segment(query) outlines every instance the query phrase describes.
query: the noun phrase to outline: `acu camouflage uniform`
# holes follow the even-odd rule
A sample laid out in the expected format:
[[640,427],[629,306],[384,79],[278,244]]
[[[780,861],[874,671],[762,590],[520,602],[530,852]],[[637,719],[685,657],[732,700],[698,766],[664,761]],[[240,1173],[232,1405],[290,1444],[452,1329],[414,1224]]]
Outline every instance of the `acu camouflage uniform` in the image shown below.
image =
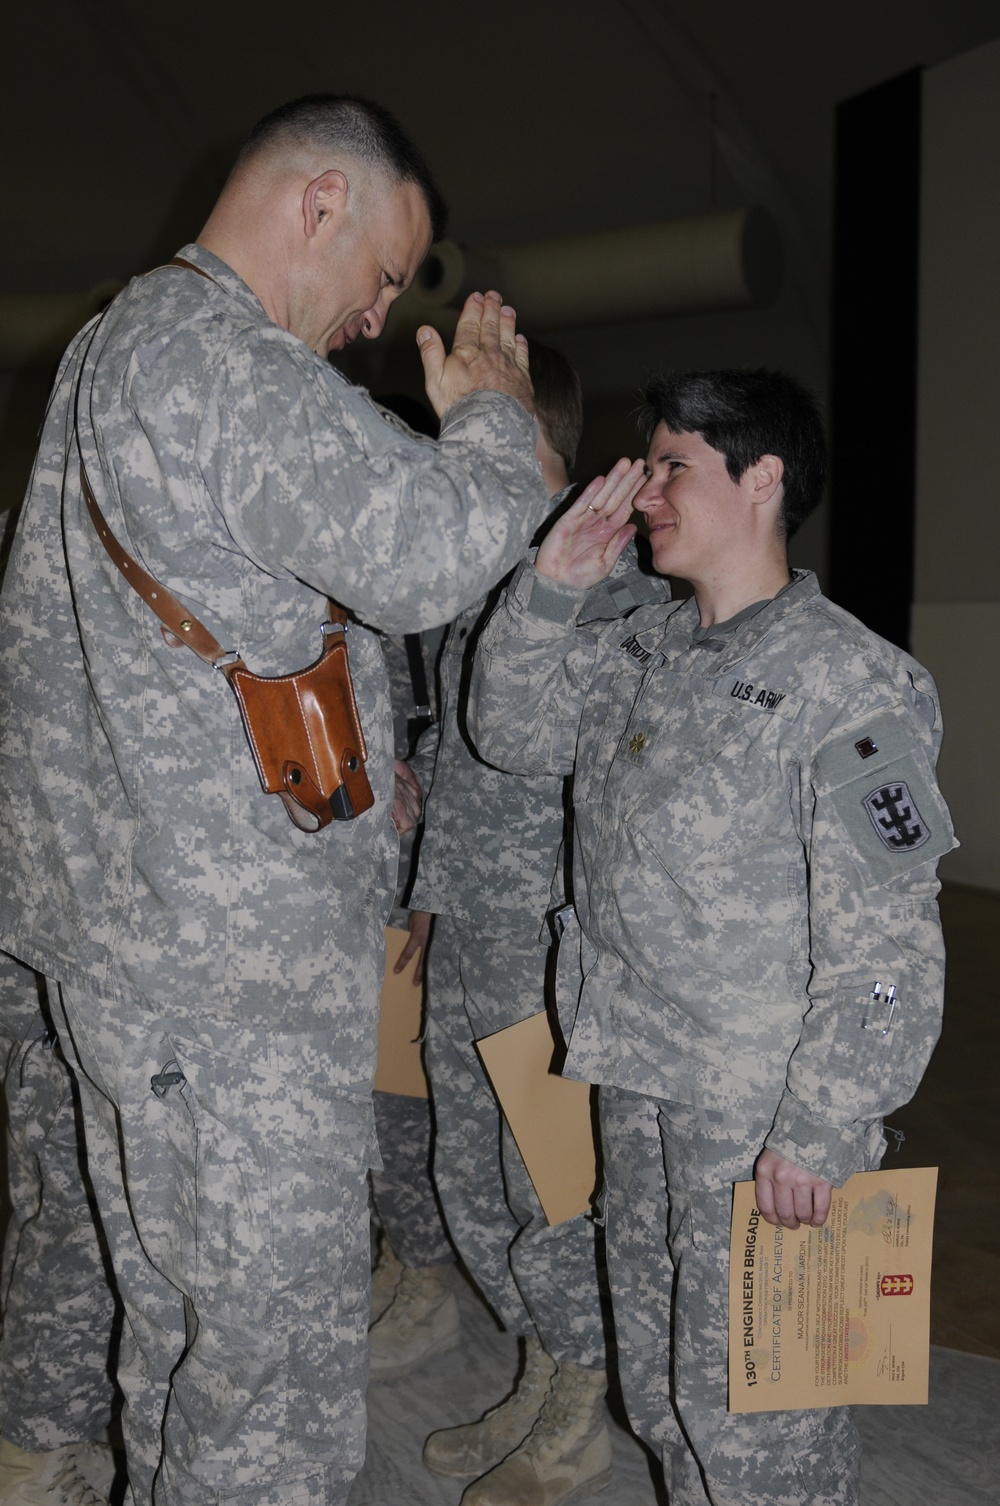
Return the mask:
[[508,396],[476,393],[452,407],[436,443],[415,436],[267,316],[245,283],[219,260],[193,244],[182,252],[214,280],[174,266],[134,281],[103,318],[74,341],[59,371],[0,601],[0,694],[7,711],[0,737],[0,853],[7,881],[0,903],[0,945],[59,984],[60,1038],[78,1060],[90,1166],[127,1316],[120,1367],[132,1496],[163,1503],[254,1502],[256,1506],[318,1506],[342,1499],[362,1459],[368,1263],[366,1171],[375,1153],[370,1096],[385,918],[395,884],[397,843],[391,823],[392,749],[387,680],[378,635],[356,626],[348,638],[376,805],[358,819],[306,835],[261,790],[232,695],[221,676],[163,638],[158,622],[106,555],[83,505],[73,419],[78,378],[81,447],[98,503],[123,546],[259,673],[289,672],[317,657],[326,593],[385,631],[412,632],[450,618],[510,566],[546,505],[530,416]]
[[7,1111],[5,1141],[9,1215],[5,1231],[0,1286],[0,1436],[31,1454],[98,1439],[111,1422],[115,1404],[112,1349],[116,1304],[108,1262],[81,1156],[76,1086],[58,1043],[42,978],[5,953],[0,953],[0,1055]]
[[[595,1369],[606,1365],[593,1221],[583,1215],[550,1228],[472,1042],[544,1008],[548,935],[545,912],[562,898],[560,857],[564,828],[564,781],[559,773],[515,778],[484,762],[472,748],[465,709],[476,629],[491,608],[485,599],[463,613],[451,627],[439,662],[440,738],[411,905],[437,914],[428,965],[428,1024],[426,1053],[436,1120],[435,1179],[450,1233],[469,1269],[509,1331],[519,1335],[536,1333],[549,1356]],[[619,617],[640,603],[664,599],[667,583],[641,573],[631,552],[587,599],[583,616],[593,621]]]
[[[582,986],[566,1072],[600,1084],[606,1173],[609,1267],[626,1399],[640,1434],[662,1453],[672,1506],[843,1505],[856,1500],[858,1443],[846,1409],[731,1417],[726,1411],[728,1229],[732,1181],[749,1179],[763,1144],[836,1185],[881,1159],[883,1115],[912,1097],[938,1035],[943,988],[943,949],[936,903],[936,860],[953,846],[952,829],[933,774],[942,730],[934,684],[919,665],[822,597],[810,572],[729,624],[701,632],[695,603],[638,610],[623,627],[579,628],[579,593],[523,569],[481,639],[469,716],[484,755],[524,773],[573,768]],[[863,1021],[874,981],[898,988],[898,1006]]]
[[[426,1267],[455,1262],[455,1250],[443,1224],[431,1172],[432,1132],[429,1100],[378,1091],[372,1096],[382,1168],[371,1171],[373,1206],[391,1247],[405,1267]],[[392,703],[395,757],[408,761],[426,795],[431,781],[438,738],[436,722],[423,732],[412,749],[408,723],[415,710],[414,689],[404,641],[398,635],[383,640]],[[409,909],[403,902],[410,888],[417,828],[401,837],[397,888],[388,924],[405,930],[408,926]],[[434,664],[444,631],[434,630],[419,635],[428,687],[433,684]]]

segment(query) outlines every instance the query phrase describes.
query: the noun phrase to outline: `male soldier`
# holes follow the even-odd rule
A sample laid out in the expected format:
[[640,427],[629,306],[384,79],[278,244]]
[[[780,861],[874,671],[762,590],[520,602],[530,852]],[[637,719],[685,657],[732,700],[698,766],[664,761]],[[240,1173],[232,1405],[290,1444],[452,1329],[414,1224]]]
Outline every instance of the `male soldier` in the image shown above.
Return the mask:
[[[483,755],[526,772],[574,767],[575,833],[584,978],[567,1070],[599,1083],[606,1176],[608,1256],[624,1390],[636,1428],[662,1455],[671,1506],[844,1505],[857,1501],[858,1437],[846,1409],[730,1415],[726,1409],[728,1229],[733,1181],[755,1177],[758,1208],[772,1224],[822,1226],[835,1184],[880,1162],[883,1116],[913,1095],[937,1035],[944,977],[935,862],[954,842],[933,772],[941,725],[933,681],[919,665],[822,597],[812,573],[789,570],[785,540],[821,497],[825,463],[821,422],[809,394],[781,373],[724,371],[666,376],[647,389],[648,460],[614,468],[600,496],[572,507],[517,576],[482,639],[470,720]],[[626,544],[632,504],[647,517],[655,568],[690,581],[695,593],[687,603],[638,609],[626,626],[578,627],[579,604]]]
[[[176,263],[138,279],[71,345],[59,372],[0,602],[0,694],[8,711],[0,739],[0,852],[7,881],[0,904],[0,945],[47,976],[60,1038],[79,1076],[90,1169],[127,1317],[118,1367],[133,1499],[185,1504],[219,1499],[262,1506],[319,1506],[343,1500],[363,1456],[368,1267],[366,1170],[374,1154],[370,1097],[383,926],[396,868],[388,689],[377,635],[351,627],[351,663],[374,803],[355,818],[303,833],[262,789],[229,686],[184,645],[195,620],[260,673],[283,677],[314,659],[329,595],[384,631],[413,631],[450,618],[510,566],[546,505],[535,453],[526,345],[497,294],[469,298],[449,357],[433,330],[419,332],[429,399],[443,420],[438,443],[400,429],[326,361],[358,335],[374,338],[441,226],[441,202],[422,160],[392,118],[368,103],[315,95],[274,112],[253,131],[202,233]],[[147,597],[175,592],[185,613],[168,634],[130,585],[137,559],[153,579]],[[83,504],[82,465],[106,523],[94,522]],[[109,533],[129,555],[118,568],[104,546]]]
[[[378,1257],[372,1271],[371,1316],[376,1321],[392,1301],[404,1270],[410,1273],[409,1280],[437,1286],[445,1267],[454,1264],[457,1255],[446,1231],[431,1174],[432,1122],[428,1100],[376,1090],[372,1097],[382,1167],[371,1172],[372,1207],[379,1229]],[[393,815],[400,837],[397,885],[387,925],[400,930],[411,929],[405,956],[397,963],[396,972],[409,971],[416,986],[422,983],[427,935],[411,926],[414,916],[405,903],[415,870],[414,858],[425,791],[429,788],[438,738],[433,693],[434,665],[447,627],[442,626],[419,634],[389,635],[383,641],[392,707],[398,796]],[[437,435],[437,419],[423,404],[400,393],[382,398],[383,404],[421,434]],[[449,1312],[452,1336],[457,1343],[459,1320],[457,1304],[452,1296]]]
[[[564,788],[560,774],[521,778],[504,773],[478,758],[469,741],[465,705],[475,634],[493,604],[485,598],[462,614],[450,629],[439,662],[440,738],[410,905],[437,916],[428,959],[426,1056],[437,1128],[433,1171],[450,1233],[468,1269],[509,1331],[524,1339],[524,1366],[515,1390],[479,1421],[432,1433],[424,1448],[427,1466],[451,1476],[482,1475],[463,1495],[464,1506],[549,1506],[608,1481],[611,1444],[604,1419],[606,1363],[594,1223],[582,1215],[550,1228],[473,1043],[544,1008],[549,935],[545,912],[563,898],[559,860],[564,826]],[[537,451],[552,499],[567,488],[583,421],[579,378],[561,353],[532,342],[530,362],[539,431]],[[448,1338],[449,1283],[408,1285],[405,1274],[393,1305],[372,1330],[372,1376],[392,1375]],[[632,554],[586,600],[585,619],[606,619],[667,594],[664,583],[639,571]]]
[[[458,1341],[459,1311],[452,1289],[443,1285],[446,1271],[458,1258],[444,1224],[431,1172],[433,1136],[429,1099],[376,1090],[372,1099],[382,1168],[371,1171],[372,1208],[379,1231],[378,1255],[372,1271],[371,1316],[374,1323],[390,1305],[404,1275],[409,1287],[423,1287],[447,1297],[447,1331],[436,1353]],[[399,783],[405,778],[409,805],[399,811],[400,857],[396,893],[387,925],[411,933],[394,971],[409,974],[416,987],[422,986],[428,930],[404,903],[411,887],[424,791],[429,788],[437,742],[437,727],[430,714],[434,665],[446,628],[419,634],[387,637],[383,644],[389,678]],[[376,1352],[369,1346],[369,1374],[374,1379],[379,1373]],[[409,1370],[426,1355],[415,1355]],[[425,723],[416,738],[412,728]]]
[[[498,876],[481,848],[497,831],[503,835],[505,864],[517,854],[517,883],[507,875],[502,885],[506,909],[519,905],[527,911],[528,948],[533,960],[540,955],[539,940],[555,858],[553,831],[562,834],[562,781],[548,781],[551,808],[539,803],[536,790],[482,764],[464,741],[464,697],[477,625],[496,600],[496,591],[469,608],[448,632],[437,678],[445,694],[445,715],[422,735],[410,764],[428,794],[435,780],[430,822],[421,832],[421,863],[408,878],[405,892],[421,894],[421,903],[483,906],[495,931],[496,911],[481,890]],[[455,1345],[459,1337],[459,1312],[449,1271],[455,1247],[431,1217],[427,1200],[438,1197],[429,1170],[414,1165],[413,1147],[431,1149],[427,1130],[419,1131],[421,1108],[429,1124],[429,1104],[374,1094],[383,1172],[373,1175],[378,1213],[386,1211],[383,1193],[388,1171],[400,1214],[382,1222],[402,1260],[396,1290],[370,1332],[370,1378],[396,1379]],[[476,1061],[475,1087],[487,1120],[491,1155],[460,1159],[469,1179],[464,1198],[475,1195],[477,1216],[469,1222],[467,1206],[449,1195],[449,1220],[462,1227],[462,1249],[468,1268],[479,1275],[487,1250],[494,1262],[480,1280],[498,1312],[514,1316],[513,1333],[532,1332],[530,1321],[517,1294],[511,1304],[508,1247],[515,1229],[502,1184],[495,1101]],[[582,394],[577,373],[560,353],[533,339],[529,353],[537,429],[536,454],[552,497],[566,488],[582,425]],[[415,903],[400,919],[411,933],[396,970],[413,965],[419,982],[435,913]],[[435,1110],[443,1132],[453,1134],[444,1082],[436,1075]],[[457,1172],[455,1146],[442,1147],[434,1168],[451,1184]],[[517,814],[530,840],[516,840],[509,827],[512,799],[530,804]],[[527,1006],[520,999],[510,1022],[542,1005],[540,990],[531,988]],[[454,988],[445,963],[435,966],[435,991]],[[469,1035],[464,1008],[459,1017],[463,1042]],[[386,653],[394,696],[393,655]],[[470,877],[469,861],[476,862],[476,877]]]

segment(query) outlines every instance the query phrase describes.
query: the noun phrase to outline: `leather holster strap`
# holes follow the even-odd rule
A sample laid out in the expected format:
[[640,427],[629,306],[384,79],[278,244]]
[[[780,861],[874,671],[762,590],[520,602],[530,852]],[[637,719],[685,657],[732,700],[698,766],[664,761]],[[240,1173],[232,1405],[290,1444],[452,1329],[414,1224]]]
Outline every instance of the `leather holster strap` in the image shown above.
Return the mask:
[[[138,595],[142,598],[180,645],[187,646],[205,662],[213,666],[229,655],[205,626],[122,548],[103,516],[90,486],[81,452],[80,469],[82,491],[92,521],[109,556]],[[184,258],[175,257],[163,267],[176,267],[193,272],[209,281],[216,282],[210,274]],[[330,600],[328,604],[329,621],[343,625],[347,623],[347,612]]]
[[228,654],[207,628],[123,549],[103,517],[89,483],[85,466],[81,457],[80,476],[84,498],[93,524],[109,556],[131,586],[178,641],[188,647],[209,665],[214,665]]
[[[80,474],[83,494],[92,522],[109,556],[127,581],[173,636],[178,644],[188,647],[205,662],[214,667],[223,659],[229,658],[232,652],[224,649],[210,631],[165,588],[128,554],[120,544],[104,518],[89,483],[84,462],[81,455]],[[342,625],[347,622],[347,612],[328,598],[328,620]]]

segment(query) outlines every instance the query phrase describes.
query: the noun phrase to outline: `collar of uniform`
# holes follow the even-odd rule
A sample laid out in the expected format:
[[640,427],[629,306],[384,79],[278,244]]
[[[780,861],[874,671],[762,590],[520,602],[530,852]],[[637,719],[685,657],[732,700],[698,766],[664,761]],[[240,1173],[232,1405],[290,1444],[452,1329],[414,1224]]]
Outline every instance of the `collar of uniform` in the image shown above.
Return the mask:
[[[800,609],[807,602],[819,595],[819,584],[812,570],[793,570],[791,583],[745,622],[739,624],[713,659],[711,676],[727,673],[730,668],[743,662],[757,645],[775,626]],[[684,623],[677,623],[683,629]],[[696,606],[693,613],[697,617]]]
[[231,267],[211,252],[196,243],[189,243],[176,253],[177,257],[190,262],[204,271],[227,293],[236,298],[250,309],[267,317],[259,298]]

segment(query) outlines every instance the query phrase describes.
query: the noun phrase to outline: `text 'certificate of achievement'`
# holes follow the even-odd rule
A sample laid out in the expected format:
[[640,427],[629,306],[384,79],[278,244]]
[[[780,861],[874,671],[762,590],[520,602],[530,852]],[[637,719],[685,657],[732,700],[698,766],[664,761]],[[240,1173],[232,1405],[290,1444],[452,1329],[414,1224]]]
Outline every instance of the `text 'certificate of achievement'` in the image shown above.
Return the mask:
[[856,1404],[926,1404],[928,1397],[930,1280],[937,1169],[860,1172],[834,1192],[829,1217],[821,1228],[802,1226],[795,1231],[767,1224],[756,1208],[752,1181],[735,1185],[730,1264],[729,1412],[737,1413]]

